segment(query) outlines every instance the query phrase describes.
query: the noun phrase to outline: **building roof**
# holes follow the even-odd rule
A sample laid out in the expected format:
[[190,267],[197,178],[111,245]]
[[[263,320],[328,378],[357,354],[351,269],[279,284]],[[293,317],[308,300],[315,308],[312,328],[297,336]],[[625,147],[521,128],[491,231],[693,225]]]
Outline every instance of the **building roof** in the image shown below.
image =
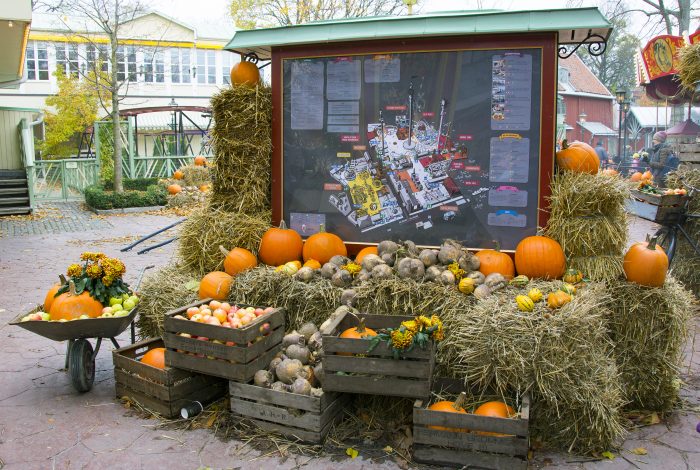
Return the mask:
[[667,128],[670,122],[672,113],[672,108],[663,106],[630,106],[630,112],[642,128]]
[[411,38],[497,33],[548,32],[559,32],[559,44],[576,44],[584,41],[590,33],[597,34],[607,39],[613,27],[596,7],[552,10],[516,11],[482,10],[470,11],[435,12],[421,15],[365,17],[313,22],[293,26],[237,31],[225,48],[234,52],[245,53],[254,52],[262,59],[270,59],[272,47],[308,44],[319,44],[374,39]]
[[[147,131],[172,130],[173,120],[173,112],[162,111],[164,112],[155,112],[138,115],[138,129],[139,133]],[[200,128],[205,130],[210,124],[210,117],[203,117],[201,112],[182,112]],[[199,130],[191,122],[183,118],[182,122],[184,130]]]
[[559,60],[559,67],[568,70],[568,79],[563,78],[561,72],[558,83],[559,94],[571,94],[584,93],[594,95],[599,95],[605,98],[613,98],[611,93],[578,56],[576,53],[567,58]]
[[617,132],[611,129],[602,123],[598,122],[586,122],[581,124],[582,126],[594,136],[616,136]]

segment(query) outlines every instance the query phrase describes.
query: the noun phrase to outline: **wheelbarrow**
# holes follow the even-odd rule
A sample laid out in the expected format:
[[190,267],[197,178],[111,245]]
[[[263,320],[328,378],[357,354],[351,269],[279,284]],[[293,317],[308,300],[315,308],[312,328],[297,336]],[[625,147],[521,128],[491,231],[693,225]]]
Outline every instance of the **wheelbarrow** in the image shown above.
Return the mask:
[[[20,327],[39,335],[55,341],[68,341],[65,364],[65,368],[70,374],[72,385],[77,391],[82,393],[91,390],[94,382],[95,372],[95,361],[103,339],[108,338],[117,349],[121,347],[115,338],[131,325],[131,344],[135,343],[135,327],[134,320],[138,311],[138,304],[126,316],[120,317],[80,319],[65,322],[31,321],[22,322],[21,318],[27,314],[22,314],[9,323]],[[154,266],[146,266],[141,271],[134,290],[138,289],[144,272]],[[32,310],[28,314],[43,310],[43,305],[39,305]],[[96,338],[95,348],[90,342],[89,338]]]

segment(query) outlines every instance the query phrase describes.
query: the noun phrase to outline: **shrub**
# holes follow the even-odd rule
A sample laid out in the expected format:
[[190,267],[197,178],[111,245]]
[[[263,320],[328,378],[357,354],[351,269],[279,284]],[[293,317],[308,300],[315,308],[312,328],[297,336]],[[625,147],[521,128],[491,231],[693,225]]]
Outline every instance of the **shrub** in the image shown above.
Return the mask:
[[[131,190],[146,191],[149,186],[158,184],[158,178],[134,178],[132,179],[123,179],[123,186],[125,190]],[[114,186],[113,180],[109,180],[104,182],[103,187],[106,190],[113,190]]]
[[94,185],[85,189],[85,200],[88,206],[95,209],[104,210],[119,208],[159,206],[165,205],[167,201],[167,192],[163,187],[156,185],[151,185],[147,187],[145,191],[135,190],[126,190],[122,193],[116,193],[106,189],[102,186],[98,185]]

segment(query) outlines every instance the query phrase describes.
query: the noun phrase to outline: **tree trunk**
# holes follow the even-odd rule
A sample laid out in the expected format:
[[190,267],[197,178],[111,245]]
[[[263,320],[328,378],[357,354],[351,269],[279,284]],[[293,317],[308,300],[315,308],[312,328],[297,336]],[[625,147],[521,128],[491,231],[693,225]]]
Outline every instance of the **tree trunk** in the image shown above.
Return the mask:
[[689,29],[690,27],[690,14],[691,16],[690,7],[690,0],[678,0],[679,12],[679,35],[681,35],[685,32],[690,33]]
[[[120,132],[119,105],[119,85],[117,73],[118,69],[117,60],[117,39],[116,34],[111,40],[111,60],[112,68],[111,72],[112,112],[113,149],[114,173],[114,191],[119,193],[123,192],[122,171],[122,144]],[[127,69],[124,73],[128,73]]]

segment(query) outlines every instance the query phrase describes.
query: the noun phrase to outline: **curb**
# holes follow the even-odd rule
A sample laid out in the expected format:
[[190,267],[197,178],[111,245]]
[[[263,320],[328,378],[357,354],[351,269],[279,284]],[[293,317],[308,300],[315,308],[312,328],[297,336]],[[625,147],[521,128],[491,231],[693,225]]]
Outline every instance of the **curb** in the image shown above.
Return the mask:
[[161,210],[167,206],[153,206],[139,207],[121,208],[105,210],[96,209],[88,206],[90,210],[98,215],[112,215],[123,214],[138,213]]

